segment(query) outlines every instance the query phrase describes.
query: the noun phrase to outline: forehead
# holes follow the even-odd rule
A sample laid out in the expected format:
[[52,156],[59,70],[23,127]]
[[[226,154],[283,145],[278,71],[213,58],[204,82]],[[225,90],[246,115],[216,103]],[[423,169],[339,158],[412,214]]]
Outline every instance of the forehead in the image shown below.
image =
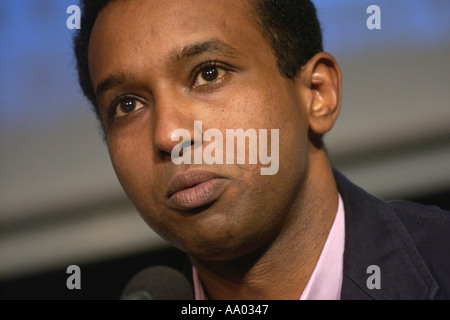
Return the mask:
[[[168,28],[176,26],[180,26],[188,29],[185,31],[195,31],[197,21],[191,19],[200,19],[206,22],[221,22],[225,23],[233,21],[238,21],[241,23],[253,17],[254,9],[252,4],[255,0],[112,0],[101,11],[97,20],[104,18],[113,17],[116,25],[136,25],[140,27],[148,26],[147,22],[151,22],[155,29],[159,26],[164,26]],[[153,18],[150,21],[149,17]]]
[[92,31],[89,52],[90,67],[99,63],[103,65],[116,65],[122,62],[133,62],[137,64],[147,63],[150,55],[152,63],[163,63],[169,53],[181,48],[187,44],[202,41],[206,39],[219,39],[237,48],[243,53],[253,54],[264,40],[254,16],[250,0],[127,0],[115,0],[103,9],[99,15]]

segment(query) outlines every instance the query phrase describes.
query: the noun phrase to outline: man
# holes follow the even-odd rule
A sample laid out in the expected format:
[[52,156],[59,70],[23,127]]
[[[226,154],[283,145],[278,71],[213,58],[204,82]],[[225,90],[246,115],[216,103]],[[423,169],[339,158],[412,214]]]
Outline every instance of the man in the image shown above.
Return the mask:
[[[313,5],[309,1],[223,0],[135,0],[89,1],[84,2],[82,28],[75,40],[80,83],[101,121],[114,169],[125,191],[143,218],[158,234],[188,255],[193,266],[192,278],[198,299],[444,299],[450,297],[450,215],[438,209],[403,202],[385,203],[365,193],[331,168],[321,137],[331,129],[338,116],[341,102],[341,73],[334,58],[323,51],[320,28]],[[192,157],[200,146],[202,153],[212,141],[201,134],[209,129],[224,133],[236,129],[278,132],[279,141],[273,133],[266,143],[278,146],[276,174],[262,175],[263,162],[250,163],[250,146],[245,147],[246,161],[233,164],[224,161],[175,163],[174,157]],[[181,149],[178,133],[181,129],[188,133]],[[221,158],[228,157],[217,148],[209,155]]]

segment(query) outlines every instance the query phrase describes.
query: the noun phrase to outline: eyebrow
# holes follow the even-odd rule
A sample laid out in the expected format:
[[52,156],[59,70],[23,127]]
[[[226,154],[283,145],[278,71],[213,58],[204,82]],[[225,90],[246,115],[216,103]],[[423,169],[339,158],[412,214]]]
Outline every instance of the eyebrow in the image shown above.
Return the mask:
[[105,92],[118,86],[124,83],[124,82],[131,81],[136,78],[131,74],[127,73],[122,73],[122,72],[115,75],[110,75],[98,85],[97,84],[96,91],[95,91],[97,96],[99,96]]
[[171,59],[169,60],[173,63],[179,62],[181,61],[203,53],[217,53],[222,54],[233,57],[238,55],[238,50],[223,41],[216,39],[212,39],[208,40],[190,44],[185,46],[179,51],[174,50],[171,54]]
[[[238,50],[223,41],[216,39],[209,39],[211,40],[202,41],[184,46],[180,51],[175,50],[171,52],[169,59],[171,63],[177,63],[192,57],[205,53],[216,53],[223,54],[227,56],[234,57],[238,55]],[[110,75],[104,80],[97,85],[95,92],[97,97],[109,90],[110,90],[128,81],[131,81],[136,78],[131,74],[122,72],[115,75]]]

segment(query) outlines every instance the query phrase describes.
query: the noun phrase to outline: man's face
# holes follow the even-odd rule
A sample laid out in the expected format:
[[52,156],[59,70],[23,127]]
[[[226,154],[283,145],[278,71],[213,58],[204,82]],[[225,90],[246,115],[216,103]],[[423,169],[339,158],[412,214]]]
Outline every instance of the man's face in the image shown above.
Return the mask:
[[[306,101],[292,81],[282,76],[277,67],[275,56],[252,16],[252,11],[247,2],[240,0],[213,1],[207,0],[122,0],[112,2],[99,14],[91,36],[89,52],[89,62],[92,84],[96,88],[99,107],[106,130],[109,151],[115,171],[125,191],[147,223],[165,239],[194,257],[215,260],[235,258],[260,248],[274,239],[289,222],[292,204],[301,191],[308,164],[308,124],[306,118]],[[171,150],[180,142],[171,140],[174,131],[181,128],[189,130],[194,138],[194,121],[202,121],[203,130],[218,129],[225,135],[226,129],[268,129],[279,129],[279,169],[276,175],[261,175],[260,164],[238,164],[188,164],[176,165],[171,160]],[[198,179],[205,182],[195,188]]]

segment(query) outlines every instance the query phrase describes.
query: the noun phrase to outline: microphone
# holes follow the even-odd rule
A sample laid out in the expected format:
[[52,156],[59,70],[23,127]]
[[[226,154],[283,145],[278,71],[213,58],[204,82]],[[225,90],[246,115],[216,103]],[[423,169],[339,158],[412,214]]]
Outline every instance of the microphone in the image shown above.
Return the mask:
[[194,300],[194,295],[192,287],[188,280],[179,272],[171,268],[164,266],[155,266],[142,270],[131,279],[126,286],[121,296],[120,300]]

